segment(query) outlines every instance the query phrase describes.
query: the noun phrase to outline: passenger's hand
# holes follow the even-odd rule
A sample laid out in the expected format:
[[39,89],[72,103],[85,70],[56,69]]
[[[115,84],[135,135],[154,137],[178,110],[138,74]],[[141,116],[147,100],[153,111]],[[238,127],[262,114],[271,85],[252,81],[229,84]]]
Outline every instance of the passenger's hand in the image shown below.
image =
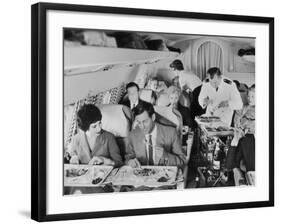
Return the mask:
[[79,159],[77,155],[73,155],[75,156],[72,156],[69,162],[71,164],[79,164]]
[[239,141],[242,136],[243,138],[244,133],[243,132],[240,128],[234,128],[234,134],[233,138],[231,142],[231,146],[237,146]]
[[235,128],[234,131],[234,136],[238,137],[239,138],[243,137],[244,133],[242,129],[240,128]]
[[92,165],[100,165],[104,163],[104,158],[103,157],[95,156],[89,161],[89,163],[87,164]]
[[137,168],[141,167],[141,165],[139,161],[137,160],[139,159],[133,158],[135,159],[131,159],[127,162],[127,166],[128,165],[133,168]]
[[64,157],[64,163],[69,163],[71,158],[71,154],[70,156],[69,152],[65,152]]
[[220,102],[220,105],[219,103],[218,108],[224,108],[229,106],[229,104],[227,100]]

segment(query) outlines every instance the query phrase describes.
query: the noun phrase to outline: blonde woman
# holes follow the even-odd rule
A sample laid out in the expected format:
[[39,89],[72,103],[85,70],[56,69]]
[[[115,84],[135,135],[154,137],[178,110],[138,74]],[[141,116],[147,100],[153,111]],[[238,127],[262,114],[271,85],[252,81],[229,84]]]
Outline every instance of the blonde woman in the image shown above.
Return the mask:
[[181,105],[179,102],[180,96],[181,96],[181,92],[180,88],[177,87],[172,85],[167,90],[168,97],[170,102],[168,106],[173,108],[180,112],[180,114],[182,118],[182,122],[183,126],[187,126],[191,128],[195,127],[194,126],[194,121],[192,118],[189,108],[186,107]]

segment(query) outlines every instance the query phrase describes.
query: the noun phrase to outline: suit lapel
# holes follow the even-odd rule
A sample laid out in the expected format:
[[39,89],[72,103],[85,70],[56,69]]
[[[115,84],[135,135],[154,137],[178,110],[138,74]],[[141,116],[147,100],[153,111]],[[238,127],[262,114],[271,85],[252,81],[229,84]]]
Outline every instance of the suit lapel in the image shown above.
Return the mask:
[[157,126],[156,141],[156,145],[158,146],[162,146],[163,144],[163,142],[165,142],[163,131],[162,126],[157,123],[154,124]]
[[145,137],[143,133],[139,128],[140,127],[137,127],[138,129],[136,133],[135,133],[137,141],[137,147],[136,151],[137,150],[140,157],[145,159],[144,164],[147,164],[148,159],[146,151],[146,146]]

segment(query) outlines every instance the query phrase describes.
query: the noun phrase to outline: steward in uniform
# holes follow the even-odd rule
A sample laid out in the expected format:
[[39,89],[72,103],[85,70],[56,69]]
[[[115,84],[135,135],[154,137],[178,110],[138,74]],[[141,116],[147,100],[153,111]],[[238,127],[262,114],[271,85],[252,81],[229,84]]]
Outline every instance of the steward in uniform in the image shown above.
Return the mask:
[[230,126],[232,121],[234,110],[239,110],[243,108],[243,103],[239,92],[234,82],[227,78],[222,75],[220,69],[215,67],[209,69],[207,73],[208,73],[209,77],[203,84],[199,96],[198,101],[202,108],[206,108],[206,116],[216,116],[220,117],[223,122]]

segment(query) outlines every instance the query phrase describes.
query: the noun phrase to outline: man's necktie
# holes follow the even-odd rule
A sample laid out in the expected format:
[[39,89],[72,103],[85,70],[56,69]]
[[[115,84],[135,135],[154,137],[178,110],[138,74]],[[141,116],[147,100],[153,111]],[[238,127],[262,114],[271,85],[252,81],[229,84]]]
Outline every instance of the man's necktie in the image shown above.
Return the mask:
[[148,157],[149,165],[154,165],[153,160],[153,151],[152,138],[151,134],[147,137],[149,137],[148,146]]

